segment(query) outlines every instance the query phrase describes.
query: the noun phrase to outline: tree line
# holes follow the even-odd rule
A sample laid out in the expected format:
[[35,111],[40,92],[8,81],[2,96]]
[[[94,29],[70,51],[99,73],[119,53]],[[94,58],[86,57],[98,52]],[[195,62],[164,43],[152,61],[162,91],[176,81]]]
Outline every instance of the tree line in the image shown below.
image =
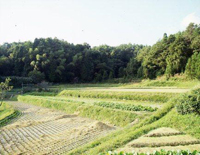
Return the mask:
[[92,48],[88,43],[74,45],[63,40],[48,38],[37,38],[33,41],[6,43],[0,46],[0,76],[5,77],[9,76],[24,77],[29,77],[36,83],[40,82],[44,80],[57,83],[60,82],[64,83],[77,82],[100,82],[115,78],[149,78],[151,79],[164,74],[168,77],[173,76],[176,74],[184,73],[188,75],[188,77],[200,79],[200,25],[198,25],[191,23],[185,31],[170,35],[164,34],[162,39],[152,46],[148,46],[133,44],[125,44],[114,47],[106,45],[97,46]]

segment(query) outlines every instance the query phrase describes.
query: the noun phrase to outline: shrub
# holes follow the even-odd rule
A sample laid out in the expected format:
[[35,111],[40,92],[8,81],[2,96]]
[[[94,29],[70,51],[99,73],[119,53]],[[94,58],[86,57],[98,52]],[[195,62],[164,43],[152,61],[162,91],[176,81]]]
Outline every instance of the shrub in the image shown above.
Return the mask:
[[129,111],[148,111],[152,112],[157,110],[157,108],[155,108],[139,105],[128,104],[124,104],[109,102],[95,102],[94,105],[100,106],[108,108],[119,109]]
[[29,72],[28,76],[33,79],[34,84],[35,83],[39,83],[42,82],[45,78],[45,77],[44,73],[39,72],[41,71],[34,70],[30,72]]
[[[32,84],[33,82],[32,78],[28,77],[21,77],[15,76],[11,76],[9,77],[10,79],[11,79],[10,84],[16,88],[17,87],[21,87],[23,82],[25,84],[26,84],[30,83],[28,84]],[[6,78],[8,78],[8,77],[3,77],[1,75],[0,79],[0,83],[1,82],[5,81]]]
[[182,95],[178,101],[178,104],[176,105],[178,113],[182,114],[182,115],[191,113],[195,113],[200,115],[200,88],[198,88],[193,90],[189,93],[185,94]]

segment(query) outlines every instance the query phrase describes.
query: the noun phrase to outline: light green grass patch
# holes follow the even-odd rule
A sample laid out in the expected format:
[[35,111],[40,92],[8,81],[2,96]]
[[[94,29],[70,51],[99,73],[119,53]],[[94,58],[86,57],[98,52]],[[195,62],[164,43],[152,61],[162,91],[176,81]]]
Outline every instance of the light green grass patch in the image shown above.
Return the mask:
[[4,125],[8,122],[15,117],[17,117],[19,114],[19,112],[12,108],[13,107],[7,104],[8,103],[3,102],[2,106],[0,108],[0,127]]

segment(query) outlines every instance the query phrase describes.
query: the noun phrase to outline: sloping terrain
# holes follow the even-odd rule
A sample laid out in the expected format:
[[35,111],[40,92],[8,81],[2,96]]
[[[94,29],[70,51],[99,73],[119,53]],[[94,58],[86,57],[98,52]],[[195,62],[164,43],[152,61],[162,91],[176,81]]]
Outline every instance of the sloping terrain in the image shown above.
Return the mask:
[[75,115],[68,115],[62,112],[44,108],[17,102],[10,103],[16,108],[22,112],[22,116],[14,120],[9,124],[0,129],[0,148],[1,154],[10,154],[10,155],[23,153],[24,154],[62,154],[71,150],[72,149],[85,144],[99,137],[107,134],[115,129],[115,128],[100,122],[85,118],[82,118]]
[[198,150],[200,143],[200,130],[199,132],[200,117],[194,114],[184,115],[178,114],[175,107],[182,93],[188,92],[188,89],[165,89],[148,89],[138,88],[134,89],[114,88],[77,88],[75,87],[64,90],[57,95],[52,96],[50,92],[44,92],[44,94],[39,92],[33,92],[18,97],[19,103],[12,103],[12,105],[22,111],[22,116],[14,121],[10,124],[1,129],[2,133],[2,150],[9,154],[16,153],[33,154],[69,154],[73,155],[86,154],[97,154],[115,150],[129,152],[135,151],[140,152],[151,152],[162,149],[169,150],[179,150],[181,149]]
[[119,149],[118,151],[129,152],[134,152],[132,151],[139,152],[148,152],[153,153],[154,151],[158,151],[162,149],[167,150],[178,150],[182,149],[194,151],[192,150],[199,150],[200,146],[200,140],[197,139],[192,137],[172,128],[163,127],[151,131],[147,134],[137,139],[132,141],[129,143],[124,147]]

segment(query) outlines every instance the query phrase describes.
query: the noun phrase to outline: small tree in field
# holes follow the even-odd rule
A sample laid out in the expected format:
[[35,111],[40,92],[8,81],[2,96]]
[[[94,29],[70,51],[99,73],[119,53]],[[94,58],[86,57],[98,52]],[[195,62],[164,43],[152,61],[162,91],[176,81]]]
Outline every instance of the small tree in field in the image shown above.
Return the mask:
[[1,106],[5,97],[6,92],[12,90],[13,86],[9,86],[9,82],[12,80],[10,78],[6,78],[5,82],[1,82],[0,85],[0,87],[1,99],[0,106]]

